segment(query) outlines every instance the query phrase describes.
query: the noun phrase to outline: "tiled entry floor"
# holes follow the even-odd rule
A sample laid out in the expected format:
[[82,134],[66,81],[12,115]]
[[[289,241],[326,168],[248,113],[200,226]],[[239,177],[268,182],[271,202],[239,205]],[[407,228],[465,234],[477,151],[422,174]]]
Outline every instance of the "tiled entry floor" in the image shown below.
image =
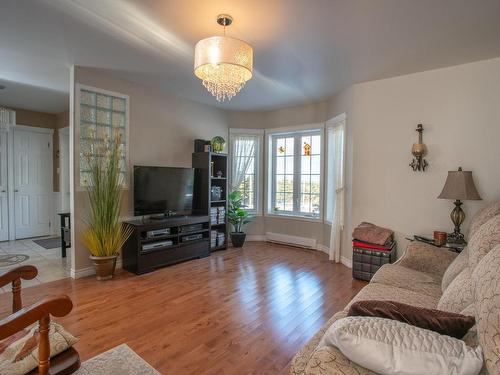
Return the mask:
[[[46,249],[33,242],[32,239],[25,239],[21,240],[0,242],[0,255],[7,254],[21,254],[29,256],[29,259],[11,266],[5,267],[0,267],[0,274],[8,270],[23,265],[33,265],[37,267],[38,271],[38,276],[32,280],[23,280],[21,284],[25,287],[65,278],[70,276],[70,268],[71,264],[70,257],[70,250],[67,251],[68,255],[65,259],[61,257],[61,248]],[[4,288],[0,288],[0,292],[5,291],[10,291],[10,286],[5,286]]]

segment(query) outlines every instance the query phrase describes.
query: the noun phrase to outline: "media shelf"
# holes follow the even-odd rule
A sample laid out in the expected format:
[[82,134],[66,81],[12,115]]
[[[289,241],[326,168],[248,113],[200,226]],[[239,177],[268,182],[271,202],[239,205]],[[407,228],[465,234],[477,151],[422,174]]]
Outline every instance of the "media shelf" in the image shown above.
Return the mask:
[[[209,237],[211,237],[210,247],[210,251],[214,251],[227,249],[228,237],[227,204],[228,184],[227,185],[228,167],[228,163],[227,154],[223,153],[207,152],[194,152],[192,155],[192,166],[195,170],[193,201],[193,209],[196,213],[209,216]],[[222,190],[220,197],[214,198],[212,192],[213,188]]]
[[[150,272],[157,268],[191,259],[205,257],[210,254],[209,245],[210,223],[207,215],[189,215],[185,216],[166,218],[162,220],[139,219],[124,222],[123,225],[131,227],[133,231],[123,247],[123,268],[133,273],[140,274]],[[152,235],[159,232],[159,235]],[[165,234],[160,233],[169,231]]]

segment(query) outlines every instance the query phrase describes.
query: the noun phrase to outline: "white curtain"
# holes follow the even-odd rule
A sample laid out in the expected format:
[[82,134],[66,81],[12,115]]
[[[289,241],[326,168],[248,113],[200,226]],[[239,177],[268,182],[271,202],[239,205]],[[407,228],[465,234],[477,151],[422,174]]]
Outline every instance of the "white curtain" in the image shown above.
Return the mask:
[[255,136],[237,135],[232,136],[232,148],[231,163],[232,167],[231,180],[231,191],[236,190],[244,180],[245,174],[249,167],[252,160],[255,160],[255,150],[257,141]]
[[331,210],[328,216],[332,219],[330,239],[329,259],[340,263],[341,251],[341,238],[344,226],[345,187],[344,167],[345,159],[344,153],[345,143],[345,121],[343,120],[327,128],[328,156],[328,187],[327,194],[329,194],[329,205],[326,207]]

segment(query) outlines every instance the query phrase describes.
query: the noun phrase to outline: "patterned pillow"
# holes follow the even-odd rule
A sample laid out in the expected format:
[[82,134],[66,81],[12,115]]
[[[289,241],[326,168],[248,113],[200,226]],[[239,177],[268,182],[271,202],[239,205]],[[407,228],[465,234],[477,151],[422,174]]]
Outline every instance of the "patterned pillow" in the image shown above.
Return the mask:
[[[22,375],[29,372],[38,366],[38,345],[39,341],[38,322],[17,333],[5,339],[0,341],[0,374],[5,375]],[[50,351],[52,357],[66,350],[76,343],[77,339],[69,333],[60,325],[51,321],[49,333]]]
[[472,275],[473,284],[475,295],[475,303],[477,327],[477,333],[480,345],[483,347],[484,351],[485,364],[490,374],[499,374],[500,364],[500,261],[500,245],[498,245],[485,256],[479,263]]
[[473,348],[467,347],[464,341],[394,320],[372,317],[348,317],[337,321],[328,329],[318,347],[329,346],[335,346],[350,360],[368,369],[380,374],[414,375],[433,374],[477,375],[481,370],[483,363],[481,347]]
[[500,215],[497,215],[489,220],[480,227],[470,240],[468,246],[469,262],[469,266],[472,272],[481,259],[494,247],[500,243]]
[[483,208],[476,213],[473,217],[471,221],[469,232],[469,238],[471,238],[477,231],[480,227],[490,219],[495,216],[500,215],[500,200],[492,203]]
[[451,312],[455,313],[459,313],[474,302],[473,293],[473,287],[471,277],[471,273],[469,267],[466,267],[450,284],[441,297],[436,308],[439,310]]
[[448,267],[443,275],[441,286],[441,289],[443,293],[460,272],[462,272],[468,264],[468,249],[466,246],[463,250],[454,260]]

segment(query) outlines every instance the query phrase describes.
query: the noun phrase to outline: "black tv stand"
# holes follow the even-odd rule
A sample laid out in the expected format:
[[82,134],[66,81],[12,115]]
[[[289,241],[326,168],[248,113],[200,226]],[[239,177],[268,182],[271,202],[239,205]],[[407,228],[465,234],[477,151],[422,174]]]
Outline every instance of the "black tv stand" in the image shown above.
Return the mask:
[[210,254],[209,241],[210,232],[209,219],[207,215],[177,215],[175,216],[164,216],[161,220],[152,218],[127,221],[122,224],[126,226],[130,226],[133,230],[132,234],[123,246],[123,269],[139,274],[150,272],[157,268],[191,259],[205,257]]
[[163,220],[174,217],[184,217],[187,215],[178,214],[177,212],[173,211],[169,211],[161,214],[150,215],[149,217],[149,220]]

